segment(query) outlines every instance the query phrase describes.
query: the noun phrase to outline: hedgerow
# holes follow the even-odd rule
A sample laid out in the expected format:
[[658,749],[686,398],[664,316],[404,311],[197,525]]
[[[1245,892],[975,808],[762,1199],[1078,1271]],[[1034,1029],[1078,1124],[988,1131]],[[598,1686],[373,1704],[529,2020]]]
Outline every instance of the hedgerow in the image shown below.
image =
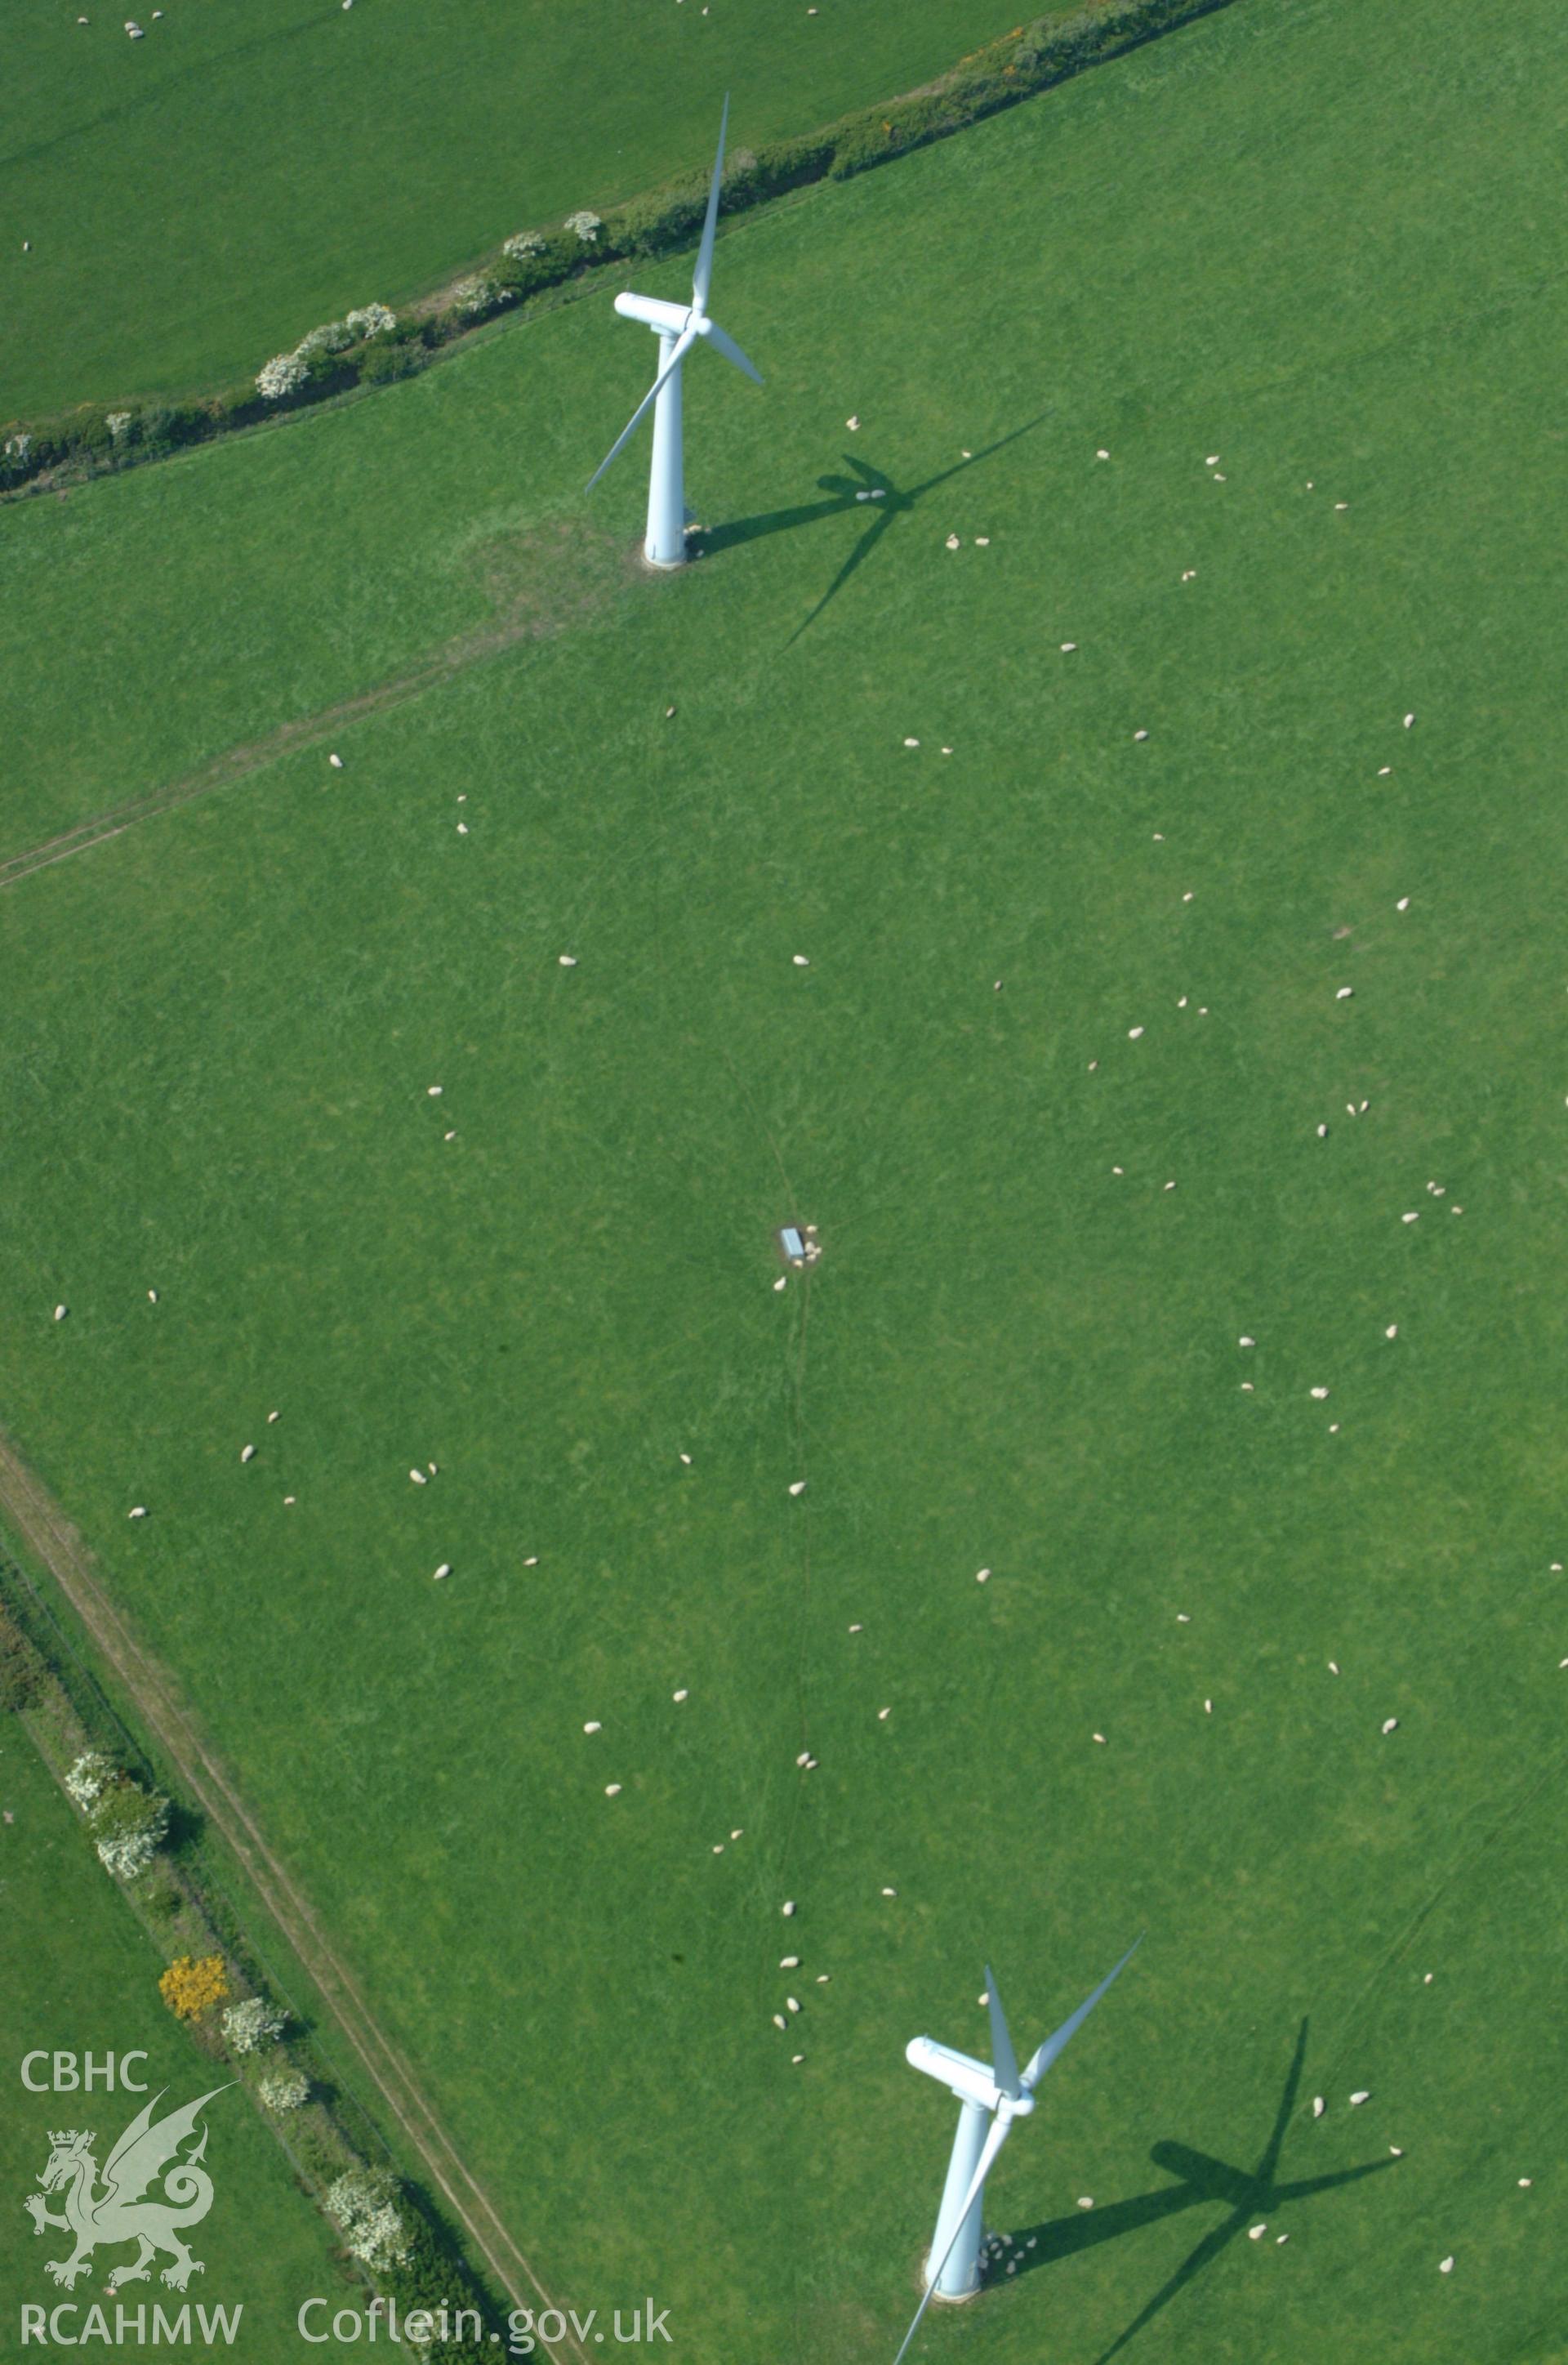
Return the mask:
[[[498,315],[613,263],[679,252],[699,236],[706,198],[706,178],[691,174],[599,215],[580,209],[554,229],[521,230],[410,316],[374,303],[309,332],[292,352],[273,357],[247,385],[186,402],[105,410],[86,406],[62,418],[14,424],[0,442],[0,495],[66,475],[84,476],[129,466],[364,385],[384,384],[423,367],[440,348]],[[735,151],[724,174],[720,211],[732,216],[823,180],[843,180],[941,139],[1228,4],[1230,0],[1088,0],[1076,14],[1024,26],[969,56],[925,88],[845,118],[823,130]]]
[[19,1711],[30,1705],[37,1694],[42,1676],[42,1667],[30,1643],[4,1609],[0,1609],[0,1711]]
[[[423,2365],[471,2365],[476,2345],[497,2347],[499,2316],[430,2193],[379,2163],[386,2146],[351,2095],[323,2075],[303,2022],[282,2056],[280,2043],[297,2016],[268,1999],[222,1884],[213,1881],[195,1817],[183,1817],[178,1855],[162,1853],[120,1892],[167,1963],[156,1984],[167,2007],[209,2054],[223,2045],[284,2141],[295,2174],[328,2216],[345,2251],[407,2319],[417,2310],[453,2328],[415,2346]],[[15,1565],[0,1555],[0,1676],[9,1676],[0,1704],[20,1713],[35,1744],[93,1833],[95,1818],[112,1801],[127,1799],[140,1821],[150,1806],[167,1817],[168,1800],[123,1768],[136,1748]],[[236,1982],[249,1992],[218,2017],[218,2009],[235,1996]]]

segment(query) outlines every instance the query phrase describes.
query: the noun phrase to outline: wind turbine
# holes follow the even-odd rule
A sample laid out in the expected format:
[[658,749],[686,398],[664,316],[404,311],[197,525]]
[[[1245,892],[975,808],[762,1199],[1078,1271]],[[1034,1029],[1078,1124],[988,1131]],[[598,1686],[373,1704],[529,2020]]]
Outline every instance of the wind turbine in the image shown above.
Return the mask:
[[905,2050],[908,2062],[947,2086],[960,2103],[960,2113],[925,2275],[926,2289],[893,2364],[900,2365],[934,2294],[951,2301],[969,2298],[979,2289],[979,2257],[985,2180],[1015,2120],[1034,2112],[1034,2090],[1137,1949],[1141,1937],[1066,2022],[1041,2044],[1021,2075],[1011,2041],[993,1974],[985,1967],[993,2061],[989,2066],[924,2035],[912,2040]]
[[669,569],[686,562],[681,373],[684,359],[699,340],[706,342],[760,386],[760,375],[736,342],[707,315],[729,101],[726,94],[689,308],[623,291],[615,299],[615,312],[651,328],[661,340],[655,381],[588,486],[590,491],[630,440],[651,405],[655,408],[644,555],[650,565]]

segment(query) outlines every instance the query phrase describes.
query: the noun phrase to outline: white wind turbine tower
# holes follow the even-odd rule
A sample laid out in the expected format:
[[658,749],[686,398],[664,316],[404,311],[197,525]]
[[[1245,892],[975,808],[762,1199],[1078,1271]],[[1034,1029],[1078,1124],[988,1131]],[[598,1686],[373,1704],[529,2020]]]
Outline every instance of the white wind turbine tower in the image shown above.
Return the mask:
[[630,440],[651,404],[655,409],[644,555],[652,566],[667,568],[684,564],[686,519],[683,475],[681,371],[685,357],[700,339],[706,342],[760,386],[760,375],[736,342],[709,317],[708,310],[729,100],[726,95],[689,308],[623,292],[615,298],[616,313],[652,328],[660,339],[658,365],[655,383],[588,486],[590,491]]
[[979,2263],[985,2180],[1014,2121],[1034,2112],[1034,2090],[1137,1950],[1140,1937],[1075,2012],[1039,2046],[1020,2075],[991,1967],[985,1971],[993,2059],[990,2066],[922,2035],[911,2041],[906,2049],[908,2062],[948,2087],[961,2106],[932,2247],[925,2264],[925,2291],[893,2365],[900,2365],[934,2294],[954,2302],[973,2296],[980,2284]]

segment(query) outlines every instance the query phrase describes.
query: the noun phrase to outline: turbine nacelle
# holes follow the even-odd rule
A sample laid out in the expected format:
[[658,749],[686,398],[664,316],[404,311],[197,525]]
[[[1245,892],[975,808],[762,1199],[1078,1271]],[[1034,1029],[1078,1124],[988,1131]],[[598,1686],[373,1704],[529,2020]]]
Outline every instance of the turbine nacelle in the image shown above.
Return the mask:
[[962,2102],[976,2104],[991,2113],[1005,2104],[1014,2118],[1027,2115],[1036,2107],[1032,2094],[1010,2095],[997,2081],[993,2068],[924,2035],[909,2042],[904,2056],[911,2065],[942,2083]]
[[614,298],[614,310],[622,317],[638,321],[663,335],[680,336],[691,321],[694,308],[642,296],[624,290]]

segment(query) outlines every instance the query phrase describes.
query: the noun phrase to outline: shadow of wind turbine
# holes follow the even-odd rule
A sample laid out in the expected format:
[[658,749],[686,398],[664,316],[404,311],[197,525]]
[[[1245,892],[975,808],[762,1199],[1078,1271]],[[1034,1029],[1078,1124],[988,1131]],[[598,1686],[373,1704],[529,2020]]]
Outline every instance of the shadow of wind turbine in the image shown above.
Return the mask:
[[1107,2365],[1250,2225],[1293,2203],[1399,2165],[1393,2156],[1343,2170],[1282,2183],[1278,2180],[1278,2164],[1299,2092],[1309,2025],[1304,2018],[1269,2141],[1255,2169],[1249,2173],[1177,2141],[1162,2140],[1151,2146],[1150,2158],[1178,2182],[1070,2217],[1049,2221],[1008,2239],[1015,2253],[1033,2239],[1035,2248],[1016,2261],[1020,2275],[1134,2232],[1191,2208],[1218,2202],[1228,2214],[1206,2235],[1098,2359],[1095,2365]]
[[784,644],[791,646],[818,618],[878,546],[896,517],[908,513],[940,486],[977,466],[1044,424],[1052,414],[1045,411],[908,489],[901,487],[887,474],[852,454],[842,454],[849,476],[825,476],[816,481],[825,499],[734,521],[693,538],[703,553],[711,555],[774,533],[807,526],[868,503],[874,509],[869,523],[813,608]]

